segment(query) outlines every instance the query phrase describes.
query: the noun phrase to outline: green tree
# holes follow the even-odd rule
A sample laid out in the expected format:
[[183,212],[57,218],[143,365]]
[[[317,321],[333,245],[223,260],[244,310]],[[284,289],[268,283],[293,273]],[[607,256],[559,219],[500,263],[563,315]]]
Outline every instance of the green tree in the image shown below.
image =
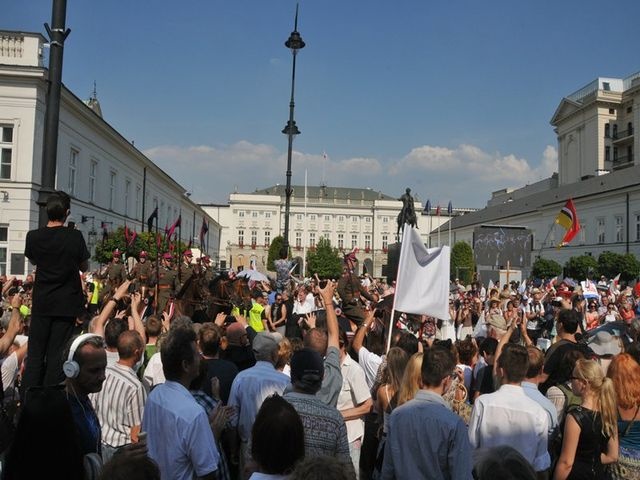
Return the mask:
[[535,261],[532,268],[532,275],[537,278],[552,278],[561,274],[562,272],[562,265],[557,262],[553,260],[538,257]]
[[572,256],[565,264],[564,269],[564,275],[581,281],[587,278],[593,278],[598,272],[599,267],[596,259],[590,255]]
[[343,264],[341,256],[337,248],[332,247],[329,239],[321,237],[317,243],[315,251],[310,250],[307,255],[307,275],[312,276],[317,273],[321,279],[337,278],[341,276]]
[[635,279],[638,275],[640,271],[640,264],[633,254],[621,254],[607,251],[600,254],[598,261],[599,273],[610,279],[621,273],[621,281],[629,281]]
[[279,259],[280,251],[282,247],[285,239],[281,236],[275,236],[271,241],[268,252],[267,269],[270,271],[275,271],[275,267],[274,262],[275,260]]
[[450,270],[451,279],[458,278],[465,285],[469,284],[472,280],[475,269],[475,263],[473,257],[473,251],[470,245],[465,242],[461,241],[455,243],[451,249]]
[[[101,263],[107,263],[111,261],[112,253],[116,248],[122,252],[128,257],[132,256],[138,258],[141,250],[147,251],[149,260],[155,261],[157,250],[157,238],[155,232],[146,232],[138,233],[133,243],[127,247],[124,235],[124,227],[119,227],[96,245],[94,259]],[[168,244],[164,239],[164,235],[160,233],[161,240],[160,245],[160,251],[163,252],[168,249]],[[184,242],[180,242],[180,252],[184,251],[187,246]]]

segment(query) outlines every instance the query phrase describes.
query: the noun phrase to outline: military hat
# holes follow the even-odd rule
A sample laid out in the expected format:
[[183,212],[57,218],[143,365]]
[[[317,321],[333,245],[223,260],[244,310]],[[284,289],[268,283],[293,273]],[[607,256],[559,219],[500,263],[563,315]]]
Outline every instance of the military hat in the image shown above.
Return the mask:
[[191,256],[193,255],[191,250],[189,249],[188,249],[183,252],[184,257],[185,256]]
[[167,252],[162,255],[162,259],[167,260],[171,260],[173,259],[173,255],[171,253]]
[[121,252],[116,248],[112,253],[113,257],[119,257],[121,256]]
[[147,256],[147,252],[143,250],[139,253],[139,257],[144,258],[142,257],[146,258]]

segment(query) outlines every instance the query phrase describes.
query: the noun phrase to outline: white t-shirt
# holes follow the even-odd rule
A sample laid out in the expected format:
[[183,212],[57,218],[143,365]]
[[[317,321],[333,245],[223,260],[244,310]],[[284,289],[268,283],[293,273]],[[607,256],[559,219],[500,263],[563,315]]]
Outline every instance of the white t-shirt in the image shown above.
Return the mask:
[[145,369],[143,377],[143,382],[145,383],[149,390],[156,385],[164,383],[166,379],[164,375],[160,352],[156,352],[150,359]]

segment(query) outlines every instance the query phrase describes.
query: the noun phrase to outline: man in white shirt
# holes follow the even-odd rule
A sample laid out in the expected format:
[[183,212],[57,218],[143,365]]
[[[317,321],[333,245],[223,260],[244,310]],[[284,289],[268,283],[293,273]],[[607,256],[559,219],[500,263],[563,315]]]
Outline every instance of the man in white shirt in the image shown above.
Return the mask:
[[359,471],[360,452],[364,433],[364,416],[370,412],[373,405],[370,392],[365,379],[363,368],[347,354],[348,344],[346,332],[340,329],[340,358],[343,383],[341,391],[338,398],[337,407],[345,420],[350,454],[356,474],[356,478],[360,478]]
[[468,431],[471,445],[476,449],[507,445],[512,447],[522,454],[537,472],[545,472],[550,466],[550,457],[547,450],[549,427],[549,416],[544,408],[527,396],[520,383],[525,379],[529,364],[529,358],[525,346],[507,343],[497,361],[497,371],[503,385],[496,392],[479,396],[474,403]]

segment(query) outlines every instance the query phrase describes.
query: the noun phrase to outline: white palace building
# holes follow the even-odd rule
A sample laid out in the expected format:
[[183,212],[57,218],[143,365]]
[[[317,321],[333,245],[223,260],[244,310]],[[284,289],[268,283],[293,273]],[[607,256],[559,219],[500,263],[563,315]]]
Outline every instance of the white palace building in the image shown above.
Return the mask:
[[[61,93],[59,135],[57,157],[56,188],[67,192],[72,198],[72,216],[77,228],[82,231],[91,250],[101,238],[102,226],[111,231],[125,224],[139,232],[156,206],[159,210],[159,226],[170,224],[182,213],[182,240],[187,243],[194,231],[197,239],[204,216],[209,223],[207,252],[217,262],[221,228],[202,208],[191,200],[186,190],[142,153],[103,118],[96,96],[85,102],[63,86]],[[44,37],[37,33],[0,31],[0,273],[22,277],[32,269],[24,255],[24,242],[27,231],[38,227],[39,208],[36,204],[41,181],[44,116],[46,104],[48,70],[43,60]]]
[[[570,257],[587,254],[597,257],[601,252],[630,253],[640,256],[640,166],[634,153],[640,150],[640,137],[634,130],[640,123],[640,72],[623,79],[611,78],[597,78],[581,89],[562,99],[551,120],[558,138],[558,171],[549,178],[516,190],[502,190],[494,193],[484,209],[451,219],[454,241],[473,242],[474,228],[485,225],[523,226],[533,230],[532,258],[538,255],[564,264]],[[569,198],[573,199],[582,229],[568,247],[556,248],[566,231],[553,221]]]

